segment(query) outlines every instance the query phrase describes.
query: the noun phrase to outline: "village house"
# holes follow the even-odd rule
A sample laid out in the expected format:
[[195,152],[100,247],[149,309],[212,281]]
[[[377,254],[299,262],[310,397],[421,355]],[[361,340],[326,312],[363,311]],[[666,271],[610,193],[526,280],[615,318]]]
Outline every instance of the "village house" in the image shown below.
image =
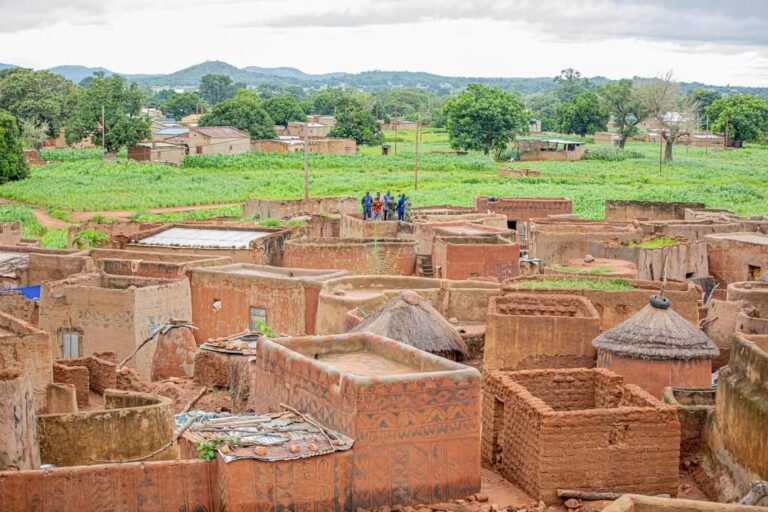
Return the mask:
[[[271,139],[264,139],[251,141],[251,150],[256,151],[278,153],[303,153],[305,144],[302,137],[290,135],[284,135]],[[337,138],[327,138],[321,138],[309,139],[307,145],[307,152],[312,153],[345,154],[355,154],[357,150],[357,146],[355,140],[351,139]]]
[[189,155],[204,154],[236,154],[250,152],[250,139],[249,135],[235,128],[227,126],[211,126],[207,127],[194,127],[190,128],[189,137]]
[[558,139],[547,139],[543,140],[519,140],[515,142],[509,142],[511,150],[516,145],[519,152],[518,161],[572,161],[581,160],[584,156],[586,152],[586,147],[584,142],[562,140]]
[[167,141],[170,139],[177,137],[184,137],[189,135],[189,129],[181,126],[177,126],[175,127],[166,127],[156,131],[152,132],[152,141],[157,142]]
[[314,138],[324,138],[328,136],[333,127],[334,126],[312,122],[302,122],[292,121],[287,124],[286,129],[287,135],[292,136],[299,137],[303,139],[305,136],[311,139]]
[[129,147],[127,155],[128,159],[141,162],[152,162],[165,163],[175,165],[179,165],[186,154],[186,147],[183,145],[173,144],[165,142],[140,142],[133,146]]

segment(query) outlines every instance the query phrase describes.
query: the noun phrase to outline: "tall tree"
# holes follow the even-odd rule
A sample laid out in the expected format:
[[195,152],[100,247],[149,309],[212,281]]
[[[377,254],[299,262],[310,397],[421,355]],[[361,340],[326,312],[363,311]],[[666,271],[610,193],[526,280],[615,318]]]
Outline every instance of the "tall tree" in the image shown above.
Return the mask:
[[528,107],[532,112],[532,116],[540,122],[542,131],[553,131],[558,130],[558,109],[561,103],[557,96],[552,92],[534,95],[526,98],[526,103]]
[[449,138],[451,146],[458,149],[483,151],[487,155],[491,150],[495,151],[497,156],[505,149],[508,142],[514,139],[517,134],[527,133],[531,116],[530,112],[520,99],[516,93],[504,91],[500,89],[479,84],[469,84],[463,92],[447,101],[444,110]]
[[37,126],[46,125],[48,137],[58,137],[60,129],[64,126],[73,109],[72,99],[75,92],[75,85],[59,75],[45,71],[36,71],[20,68],[6,71],[0,80],[0,108],[12,113],[17,119],[33,123]]
[[165,115],[177,120],[181,120],[184,116],[196,113],[198,112],[203,102],[197,93],[193,92],[185,92],[181,93],[175,93],[159,105]]
[[228,75],[214,74],[207,74],[200,79],[199,94],[209,105],[214,105],[233,97],[239,88],[243,88],[241,84],[234,84]]
[[380,126],[375,118],[367,108],[359,101],[350,98],[337,104],[336,117],[336,124],[330,133],[331,136],[354,139],[358,145],[374,145],[381,144],[383,137]]
[[694,99],[690,96],[678,98],[674,110],[665,114],[662,120],[662,130],[661,134],[665,142],[665,146],[664,161],[670,162],[673,161],[673,147],[680,137],[692,135],[697,125],[697,117],[698,105]]
[[23,153],[23,144],[21,136],[21,131],[14,115],[6,111],[0,110],[0,183],[4,183],[10,181],[24,179],[28,174],[28,166]]
[[287,94],[274,96],[264,101],[264,107],[272,119],[276,124],[285,126],[292,121],[306,121],[306,114],[303,109],[300,101],[295,96]]
[[241,89],[233,97],[213,106],[199,121],[200,126],[232,126],[248,133],[252,139],[265,139],[275,137],[274,122],[265,109],[257,92]]
[[559,100],[564,103],[570,103],[581,93],[592,90],[594,88],[591,82],[586,78],[582,77],[580,72],[571,68],[568,68],[561,71],[561,74],[553,79],[557,86],[554,93]]
[[756,96],[739,94],[724,97],[714,101],[707,109],[710,120],[711,131],[725,132],[727,123],[729,140],[735,141],[736,145],[740,146],[743,141],[764,142],[768,135],[768,100]]
[[558,130],[564,133],[573,133],[583,136],[587,134],[593,134],[597,131],[605,130],[610,115],[600,101],[597,95],[591,92],[582,92],[569,103],[563,103],[558,107],[557,112]]
[[[102,76],[95,76],[89,87],[80,91],[77,100],[78,107],[67,127],[66,135],[69,143],[77,142],[87,135],[91,135],[94,143],[99,145],[103,142],[106,150],[113,153],[122,147],[130,146],[149,137],[151,133],[149,127],[150,119],[140,113],[144,100],[144,95],[135,83],[129,85],[123,76],[113,75],[108,77]],[[102,142],[102,108],[104,108],[104,124],[105,140]]]
[[[696,115],[690,111],[684,115],[674,110],[678,93],[678,84],[672,80],[672,72],[668,71],[664,76],[645,81],[638,85],[638,94],[645,105],[649,117],[655,119],[657,128],[660,136],[666,143],[666,156],[664,160],[672,160],[672,147],[680,135],[688,131],[683,127],[688,126],[690,116]],[[661,159],[659,165],[661,166]]]
[[609,83],[599,88],[599,93],[612,117],[620,137],[618,144],[620,148],[624,148],[627,139],[638,132],[637,125],[649,115],[646,106],[638,94],[632,82],[628,78],[614,82]]

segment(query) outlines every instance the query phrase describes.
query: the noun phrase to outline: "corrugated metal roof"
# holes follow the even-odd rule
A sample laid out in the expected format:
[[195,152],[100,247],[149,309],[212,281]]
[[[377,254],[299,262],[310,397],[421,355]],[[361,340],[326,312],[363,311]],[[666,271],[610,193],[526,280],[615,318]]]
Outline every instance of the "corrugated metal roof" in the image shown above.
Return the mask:
[[215,248],[228,248],[247,249],[251,241],[271,235],[271,232],[215,229],[206,229],[174,227],[138,241],[138,245],[159,246],[173,246]]
[[247,137],[249,135],[233,127],[225,126],[209,126],[207,127],[197,127],[193,129],[211,138],[240,138]]
[[155,133],[162,135],[174,135],[174,136],[186,134],[189,132],[189,128],[179,127],[168,127],[170,128],[165,128],[158,131]]

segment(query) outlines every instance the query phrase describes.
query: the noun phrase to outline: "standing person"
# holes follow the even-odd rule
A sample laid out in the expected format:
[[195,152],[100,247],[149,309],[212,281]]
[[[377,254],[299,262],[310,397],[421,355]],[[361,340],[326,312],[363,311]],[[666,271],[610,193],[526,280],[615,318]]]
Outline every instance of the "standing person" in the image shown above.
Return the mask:
[[370,191],[366,191],[361,201],[362,206],[363,210],[363,220],[367,220],[371,219],[372,215],[372,211],[373,199],[371,195],[370,196]]
[[382,214],[384,203],[381,197],[380,192],[377,192],[372,204],[372,212],[374,221],[382,219]]
[[403,221],[404,219],[405,208],[406,198],[405,194],[401,194],[397,202],[396,208],[397,210],[397,221]]
[[389,200],[391,193],[392,192],[388,191],[387,192],[383,197],[383,220],[389,220],[390,215],[389,206]]
[[388,206],[388,220],[395,220],[395,214],[397,206],[397,202],[395,196],[390,193],[388,197],[387,208]]
[[411,222],[411,214],[412,204],[411,199],[407,196],[405,196],[405,200],[404,219],[405,222]]

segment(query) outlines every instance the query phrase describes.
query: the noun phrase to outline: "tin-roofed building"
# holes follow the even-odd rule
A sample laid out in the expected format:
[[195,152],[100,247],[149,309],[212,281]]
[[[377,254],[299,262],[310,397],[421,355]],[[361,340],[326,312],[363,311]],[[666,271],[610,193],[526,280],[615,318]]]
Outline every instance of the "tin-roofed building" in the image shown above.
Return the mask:
[[230,126],[211,126],[207,127],[191,127],[189,133],[189,154],[235,154],[250,152],[250,138],[248,134]]

